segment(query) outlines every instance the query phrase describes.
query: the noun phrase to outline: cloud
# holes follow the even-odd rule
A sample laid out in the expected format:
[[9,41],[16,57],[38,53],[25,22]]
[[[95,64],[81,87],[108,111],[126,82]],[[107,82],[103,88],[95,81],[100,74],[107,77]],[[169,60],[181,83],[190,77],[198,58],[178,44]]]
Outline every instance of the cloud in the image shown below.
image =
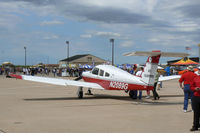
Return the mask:
[[112,37],[118,37],[122,36],[118,33],[109,32],[105,32],[99,31],[100,32],[96,32],[95,35],[98,36]]
[[41,26],[50,25],[59,25],[64,24],[64,22],[56,20],[52,20],[54,21],[44,21],[40,23]]
[[92,35],[90,34],[84,34],[79,36],[82,38],[92,38]]
[[147,41],[150,42],[157,43],[161,41],[157,38],[152,38]]
[[15,15],[9,14],[0,14],[0,28],[2,28],[13,29],[20,20],[21,22],[20,18]]
[[121,37],[120,33],[112,32],[100,31],[96,31],[98,32],[90,32],[90,34],[84,34],[79,36],[82,38],[92,38],[94,36],[105,37],[109,38],[114,37],[112,38],[117,38]]
[[182,6],[177,8],[176,10],[181,12],[185,17],[193,18],[197,19],[198,18],[199,20],[200,16],[200,7],[199,9],[200,5],[200,1],[198,0],[192,0],[194,1],[190,1],[189,4]]
[[130,41],[126,41],[122,43],[119,45],[122,47],[131,47],[135,45],[134,42]]
[[[89,21],[93,21],[107,23],[111,23],[132,24],[153,24],[154,20],[149,16],[152,12],[156,4],[156,0],[146,0],[142,1],[138,0],[129,0],[125,2],[121,0],[115,1],[116,0],[107,1],[105,0],[101,1],[93,0],[95,1],[90,0],[84,1],[79,0],[75,1],[71,0],[41,0],[43,1],[37,0],[20,0],[23,2],[27,5],[29,5],[27,7],[33,10],[39,10],[37,14],[48,14],[46,13],[52,14],[53,9],[55,14],[59,14],[67,17],[76,18],[80,20]],[[159,26],[162,23],[155,19],[155,23],[160,23]],[[21,1],[19,0],[8,0],[11,1]],[[141,4],[143,8],[139,8],[141,7]]]
[[[66,40],[66,36],[71,40],[81,41],[81,44],[87,45],[94,44],[95,39],[99,38],[98,42],[102,44],[105,38],[114,38],[120,42],[120,46],[125,50],[130,49],[131,46],[138,47],[144,50],[148,50],[154,48],[160,48],[165,50],[170,49],[179,51],[186,45],[193,47],[200,42],[199,34],[200,34],[200,0],[194,0],[190,1],[186,0],[128,0],[125,2],[122,0],[77,0],[0,0],[0,26],[1,44],[14,44],[16,45],[25,44],[29,41],[33,44],[38,46],[45,43],[60,44]],[[90,49],[96,49],[96,45],[91,45]],[[71,29],[70,32],[63,30],[68,28]],[[23,36],[18,36],[23,33]],[[92,38],[90,40],[85,38]]]
[[17,27],[16,26],[16,25],[21,22],[22,22],[22,19],[17,15],[20,14],[25,14],[19,9],[19,5],[23,3],[24,2],[0,2],[0,28],[1,32],[3,29],[12,30]]
[[191,32],[200,30],[200,28],[198,24],[194,22],[190,21],[188,21],[181,23],[180,21],[180,23],[176,25],[176,30],[184,32]]
[[[189,3],[189,2],[182,0],[180,3],[180,0],[174,0],[173,5],[171,1],[164,0],[160,1],[154,0],[128,0],[125,2],[122,0],[108,0],[110,1],[104,0],[99,1],[97,0],[89,0],[85,1],[79,0],[73,1],[75,0],[41,0],[43,1],[37,0],[8,0],[16,3],[21,1],[22,5],[27,5],[22,7],[33,10],[39,14],[37,15],[49,15],[53,14],[65,16],[65,17],[75,19],[81,21],[87,21],[98,22],[112,25],[113,24],[127,24],[131,25],[134,24],[145,28],[149,28],[153,30],[166,30],[172,33],[174,29],[176,30],[183,31],[187,32],[194,31],[195,27],[199,27],[199,22],[192,26],[190,25],[178,26],[185,21],[182,16],[194,16],[199,14],[199,8],[193,4],[199,5],[199,1]],[[58,21],[45,21],[39,24],[43,25],[63,24],[63,22]],[[173,19],[167,19],[169,15]],[[191,10],[193,6],[196,11]],[[184,13],[189,12],[190,13]]]
[[48,35],[50,36],[46,36],[42,39],[49,40],[53,39],[57,39],[60,38],[56,35]]

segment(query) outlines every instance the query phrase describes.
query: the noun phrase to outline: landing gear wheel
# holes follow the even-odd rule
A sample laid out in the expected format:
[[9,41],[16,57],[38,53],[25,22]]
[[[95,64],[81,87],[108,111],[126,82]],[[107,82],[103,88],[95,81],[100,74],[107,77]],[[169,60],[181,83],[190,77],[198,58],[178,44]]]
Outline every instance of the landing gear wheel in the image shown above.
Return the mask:
[[93,95],[92,91],[91,93],[91,88],[88,88],[87,94],[86,92],[85,95]]
[[133,90],[130,90],[129,92],[129,96],[133,99],[137,99],[137,91]]

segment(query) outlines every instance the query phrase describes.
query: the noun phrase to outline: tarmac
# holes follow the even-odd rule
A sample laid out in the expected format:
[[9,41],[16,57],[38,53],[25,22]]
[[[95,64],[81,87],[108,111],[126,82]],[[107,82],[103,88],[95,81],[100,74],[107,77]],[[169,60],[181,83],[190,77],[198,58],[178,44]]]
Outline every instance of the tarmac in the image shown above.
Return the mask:
[[[183,112],[183,92],[179,87],[178,80],[165,81],[162,88],[158,92],[160,96],[160,100],[146,99],[146,91],[143,91],[143,96],[142,100],[132,100],[125,91],[92,90],[93,96],[88,96],[84,95],[83,99],[77,99],[77,87],[69,86],[60,86],[34,82],[21,80],[12,78],[5,78],[4,76],[0,76],[0,133],[123,133],[189,133],[189,130],[192,126],[193,115],[190,104],[189,105],[187,114]],[[84,88],[85,93],[88,88]]]

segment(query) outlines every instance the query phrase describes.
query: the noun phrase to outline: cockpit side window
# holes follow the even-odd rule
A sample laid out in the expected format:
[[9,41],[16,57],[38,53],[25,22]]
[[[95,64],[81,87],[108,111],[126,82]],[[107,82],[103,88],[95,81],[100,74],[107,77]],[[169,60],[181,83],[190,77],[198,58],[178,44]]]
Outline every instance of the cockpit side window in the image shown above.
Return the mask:
[[92,71],[92,74],[97,75],[98,75],[99,69],[98,68],[94,68]]
[[100,69],[100,74],[98,75],[103,76],[104,75],[104,71]]
[[109,73],[105,72],[105,77],[109,77],[111,75]]

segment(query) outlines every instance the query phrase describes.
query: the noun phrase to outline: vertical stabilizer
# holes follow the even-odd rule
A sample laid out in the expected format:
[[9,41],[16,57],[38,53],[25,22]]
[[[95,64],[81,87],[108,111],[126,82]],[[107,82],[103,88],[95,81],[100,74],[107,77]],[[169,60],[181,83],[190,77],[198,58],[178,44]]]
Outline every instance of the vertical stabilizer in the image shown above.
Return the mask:
[[154,84],[156,73],[160,57],[160,55],[156,55],[158,56],[149,56],[147,60],[146,64],[144,68],[144,72],[142,74],[142,81],[146,83],[151,86],[155,85]]

